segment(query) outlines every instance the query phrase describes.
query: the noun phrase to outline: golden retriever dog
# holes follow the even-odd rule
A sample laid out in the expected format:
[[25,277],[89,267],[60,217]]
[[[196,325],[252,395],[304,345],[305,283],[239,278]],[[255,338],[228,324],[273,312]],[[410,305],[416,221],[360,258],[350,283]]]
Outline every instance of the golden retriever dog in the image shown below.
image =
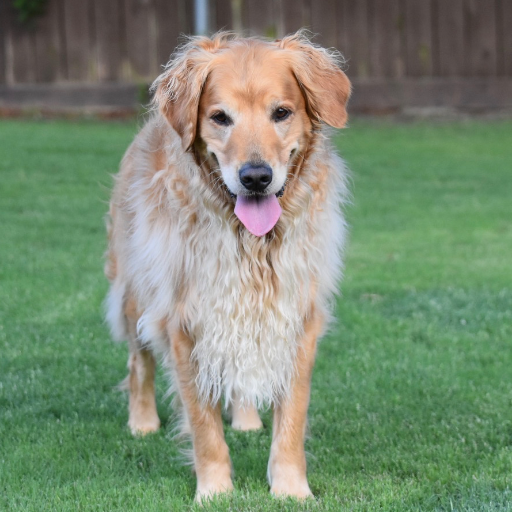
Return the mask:
[[269,488],[274,495],[304,498],[312,495],[307,481],[304,445],[311,378],[318,338],[323,333],[340,276],[345,227],[341,209],[345,187],[345,166],[328,141],[328,127],[342,128],[346,122],[350,82],[339,66],[339,55],[312,44],[302,31],[274,42],[222,32],[211,37],[193,37],[177,50],[154,84],[155,112],[126,152],[116,179],[111,203],[106,273],[111,285],[107,300],[107,319],[115,338],[129,340],[129,427],[134,434],[145,434],[159,429],[154,387],[155,357],[159,357],[171,375],[171,387],[179,400],[183,429],[191,435],[194,467],[197,477],[196,500],[233,489],[232,468],[221,417],[221,400],[232,411],[232,427],[246,431],[262,427],[257,408],[273,407],[273,434],[268,467]]

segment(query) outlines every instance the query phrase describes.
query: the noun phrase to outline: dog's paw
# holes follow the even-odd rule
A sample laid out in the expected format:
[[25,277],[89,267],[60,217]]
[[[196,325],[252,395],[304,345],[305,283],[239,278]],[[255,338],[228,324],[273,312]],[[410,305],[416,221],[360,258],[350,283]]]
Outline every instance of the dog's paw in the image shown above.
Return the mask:
[[292,497],[301,500],[313,497],[304,471],[294,466],[274,465],[271,472],[269,472],[269,481],[271,485],[270,493],[277,497]]
[[221,482],[212,482],[209,484],[198,486],[195,496],[195,501],[201,504],[206,502],[214,496],[219,494],[231,492],[234,488],[230,479],[229,482],[219,483]]
[[128,423],[132,435],[137,436],[144,436],[148,434],[156,432],[160,427],[160,421],[158,417],[149,420],[137,421],[131,419]]
[[215,495],[229,492],[233,490],[231,461],[220,463],[216,463],[212,462],[195,467],[197,478],[197,487],[195,497],[196,502],[202,503],[209,499]]
[[276,484],[272,485],[271,490],[270,489],[271,494],[277,497],[290,497],[295,498],[300,500],[304,500],[309,498],[313,498],[313,495],[306,480],[302,482],[287,482],[280,485]]

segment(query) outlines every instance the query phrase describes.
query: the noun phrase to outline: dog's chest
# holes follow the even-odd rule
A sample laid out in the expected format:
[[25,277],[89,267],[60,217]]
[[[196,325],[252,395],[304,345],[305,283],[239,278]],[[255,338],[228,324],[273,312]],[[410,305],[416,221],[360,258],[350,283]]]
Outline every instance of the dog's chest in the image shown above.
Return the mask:
[[234,393],[251,403],[271,402],[285,394],[294,371],[294,362],[303,327],[303,322],[308,305],[308,293],[311,269],[308,265],[306,252],[296,244],[278,245],[259,240],[252,244],[226,239],[210,241],[203,258],[196,258],[199,266],[193,274],[196,278],[189,283],[187,301],[188,308],[186,322],[195,342],[193,356],[199,367],[198,385],[200,393],[204,396],[212,395],[218,399],[223,392],[229,400]]

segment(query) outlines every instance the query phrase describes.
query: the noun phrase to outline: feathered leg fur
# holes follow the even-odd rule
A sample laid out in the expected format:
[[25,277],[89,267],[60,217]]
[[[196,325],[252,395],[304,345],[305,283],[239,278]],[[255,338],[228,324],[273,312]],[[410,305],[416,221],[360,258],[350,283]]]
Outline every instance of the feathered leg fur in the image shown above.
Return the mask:
[[322,318],[318,314],[313,316],[305,325],[305,334],[300,346],[297,357],[297,372],[293,381],[291,391],[288,398],[274,407],[273,437],[268,468],[268,477],[271,487],[271,491],[274,495],[293,496],[299,498],[305,498],[312,495],[307,481],[304,445],[307,422],[307,412],[309,403],[311,378],[316,352],[317,339],[322,330],[323,324]]
[[231,462],[228,447],[225,441],[222,422],[220,401],[214,405],[202,402],[199,398],[195,381],[196,375],[196,370],[191,359],[193,344],[192,340],[182,331],[170,333],[171,344],[174,358],[176,380],[178,389],[191,432],[193,448],[194,465],[197,478],[196,500],[200,501],[217,493],[229,491],[233,489],[231,477]]
[[133,435],[144,435],[158,430],[160,426],[160,420],[157,413],[154,382],[155,376],[155,358],[150,350],[142,346],[138,338],[136,325],[138,318],[136,308],[128,300],[125,309],[125,315],[129,337],[129,344],[130,352],[128,363],[129,375],[127,381],[127,385],[129,392],[129,427]]

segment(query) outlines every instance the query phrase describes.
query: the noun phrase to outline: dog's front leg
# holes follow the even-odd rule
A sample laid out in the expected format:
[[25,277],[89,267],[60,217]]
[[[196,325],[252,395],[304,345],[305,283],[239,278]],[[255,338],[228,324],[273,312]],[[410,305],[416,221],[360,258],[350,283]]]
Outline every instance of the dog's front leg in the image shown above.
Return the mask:
[[228,447],[225,441],[222,422],[220,402],[214,405],[207,403],[202,403],[199,397],[195,381],[196,373],[191,357],[193,342],[183,331],[179,331],[171,337],[173,352],[180,395],[191,431],[194,457],[194,463],[197,479],[196,501],[200,501],[217,493],[229,491],[233,489],[231,477],[231,464]]
[[297,369],[288,398],[275,405],[274,412],[273,436],[268,471],[268,475],[271,491],[274,495],[291,496],[303,499],[312,495],[306,476],[306,461],[304,447],[310,391],[311,376],[315,358],[317,341],[323,325],[323,320],[319,315],[315,315],[305,324],[305,334],[299,345],[296,363]]

